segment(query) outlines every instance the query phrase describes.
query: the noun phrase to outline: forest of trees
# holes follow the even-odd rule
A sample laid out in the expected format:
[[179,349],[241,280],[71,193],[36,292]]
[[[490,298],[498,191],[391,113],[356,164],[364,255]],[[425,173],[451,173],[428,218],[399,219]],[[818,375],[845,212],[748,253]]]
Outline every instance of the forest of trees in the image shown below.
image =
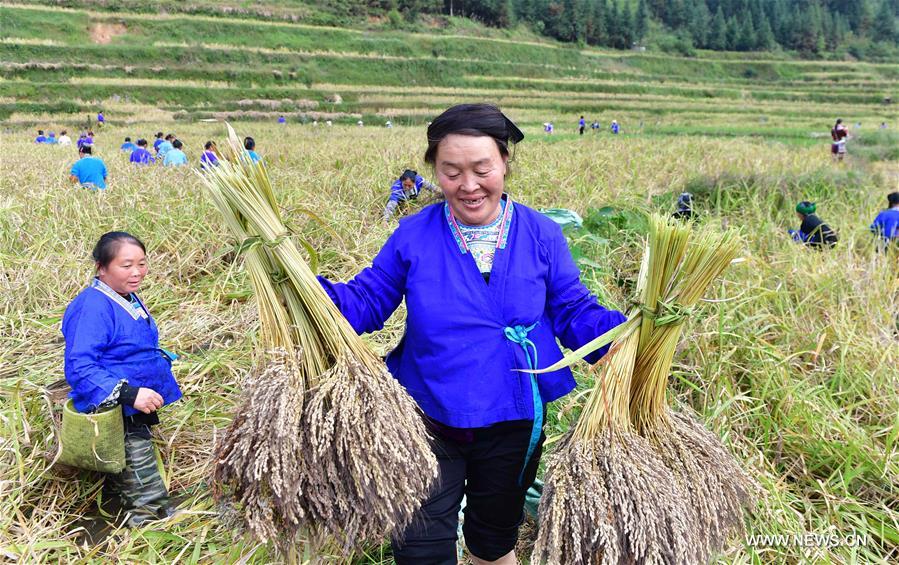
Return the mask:
[[443,14],[469,17],[494,27],[509,27],[523,22],[539,33],[564,41],[618,48],[630,48],[656,36],[669,38],[668,44],[681,50],[696,48],[716,50],[750,51],[782,48],[808,54],[819,54],[845,49],[862,58],[867,51],[884,56],[895,53],[899,38],[896,20],[899,15],[899,0],[349,0],[341,0],[342,8],[364,10],[374,8],[393,11],[411,19],[420,14]]

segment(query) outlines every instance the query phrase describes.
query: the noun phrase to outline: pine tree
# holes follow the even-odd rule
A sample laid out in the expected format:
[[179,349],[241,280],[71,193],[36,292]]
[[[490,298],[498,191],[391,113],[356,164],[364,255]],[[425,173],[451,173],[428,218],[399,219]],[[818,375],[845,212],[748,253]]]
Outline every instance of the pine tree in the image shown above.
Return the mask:
[[756,45],[756,34],[750,14],[748,12],[744,12],[739,23],[737,35],[735,41],[735,49],[741,51],[749,51],[755,49]]
[[690,16],[689,29],[694,45],[704,48],[708,47],[709,28],[711,21],[711,16],[704,0],[700,0],[693,5],[693,9]]
[[891,43],[897,41],[897,33],[894,10],[886,0],[884,0],[874,20],[872,27],[872,38],[877,41],[882,41]]
[[739,23],[736,17],[732,17],[727,20],[726,44],[728,50],[736,50],[739,33]]
[[757,31],[757,44],[759,49],[764,50],[768,50],[773,49],[776,44],[773,32],[769,22],[766,18],[762,20],[761,28]]
[[647,5],[645,0],[639,0],[634,24],[635,38],[637,41],[641,40],[645,37],[648,27],[649,18]]
[[711,22],[708,38],[708,48],[715,50],[723,50],[727,49],[727,26],[722,9],[719,5],[715,15]]

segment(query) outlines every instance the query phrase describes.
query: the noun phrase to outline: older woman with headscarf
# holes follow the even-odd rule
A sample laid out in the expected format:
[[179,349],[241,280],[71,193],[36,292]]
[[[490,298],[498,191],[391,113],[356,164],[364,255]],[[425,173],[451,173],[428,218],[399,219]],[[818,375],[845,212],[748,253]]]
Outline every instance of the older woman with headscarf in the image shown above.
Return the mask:
[[[579,347],[626,320],[620,312],[603,308],[581,281],[560,226],[536,211],[513,200],[505,184],[511,158],[510,146],[525,137],[518,127],[493,105],[465,104],[446,109],[428,128],[425,161],[431,165],[447,201],[429,206],[402,220],[369,267],[346,284],[319,279],[334,302],[359,334],[379,330],[405,298],[407,311],[405,336],[387,358],[387,366],[423,410],[439,463],[440,480],[411,526],[393,541],[393,556],[398,564],[455,564],[458,516],[463,496],[467,499],[463,532],[474,563],[516,563],[514,552],[527,491],[535,479],[542,450],[545,404],[570,393],[576,386],[569,368],[540,375],[521,371],[547,366],[563,358],[557,340],[570,349]],[[595,363],[608,349],[604,348],[587,359]]]
[[797,215],[802,222],[798,230],[788,230],[795,241],[817,249],[835,246],[838,240],[836,233],[815,214],[816,208],[816,204],[808,201],[801,201],[795,208]]

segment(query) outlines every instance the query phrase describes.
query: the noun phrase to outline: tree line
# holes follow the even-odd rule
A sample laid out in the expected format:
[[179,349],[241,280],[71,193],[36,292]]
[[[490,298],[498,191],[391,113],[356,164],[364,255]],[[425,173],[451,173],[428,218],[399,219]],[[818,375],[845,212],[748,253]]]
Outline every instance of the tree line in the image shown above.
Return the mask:
[[879,44],[891,54],[899,42],[899,0],[329,0],[332,5],[339,4],[343,13],[364,16],[371,15],[372,10],[394,14],[413,21],[419,14],[440,14],[467,17],[493,27],[507,28],[524,23],[539,33],[562,41],[623,49],[633,47],[658,36],[669,36],[689,48],[741,51],[768,50],[780,48],[813,54],[849,49],[857,56],[864,56],[864,50]]

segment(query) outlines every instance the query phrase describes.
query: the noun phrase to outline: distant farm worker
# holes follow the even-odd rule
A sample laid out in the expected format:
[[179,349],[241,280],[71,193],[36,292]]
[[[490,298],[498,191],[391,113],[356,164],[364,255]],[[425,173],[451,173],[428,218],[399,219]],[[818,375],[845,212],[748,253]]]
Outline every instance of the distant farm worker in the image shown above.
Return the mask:
[[130,137],[124,137],[124,143],[120,146],[120,150],[124,152],[132,152],[137,149],[137,145],[132,142]]
[[878,248],[884,250],[892,244],[899,244],[899,191],[895,191],[888,194],[888,207],[880,212],[876,217],[870,228],[873,233],[878,236]]
[[[405,336],[385,360],[390,371],[412,396],[424,414],[439,465],[439,481],[411,524],[391,542],[396,564],[455,564],[458,516],[463,496],[467,497],[463,533],[474,563],[512,564],[527,491],[535,479],[542,451],[544,405],[571,392],[577,386],[569,368],[537,376],[520,370],[549,366],[563,357],[556,340],[574,350],[626,320],[622,314],[602,307],[582,282],[560,226],[537,211],[516,202],[504,190],[511,145],[524,139],[522,131],[493,105],[465,104],[446,109],[427,129],[426,162],[432,165],[446,199],[402,220],[372,262],[347,284],[318,278],[330,297],[359,334],[380,330],[404,299],[407,308]],[[587,357],[594,364],[607,348]]]
[[363,127],[364,126],[364,122],[362,120],[358,120],[357,122],[357,126],[359,127]]
[[174,355],[160,348],[157,326],[144,303],[136,294],[148,270],[145,246],[136,237],[124,232],[108,232],[101,237],[93,251],[96,273],[90,284],[75,297],[66,309],[62,322],[62,333],[65,339],[64,367],[66,380],[72,388],[70,396],[77,411],[87,413],[118,405],[122,405],[125,434],[125,469],[120,473],[106,475],[106,488],[119,497],[128,513],[127,524],[135,528],[150,520],[166,518],[174,514],[159,470],[151,437],[151,427],[159,423],[158,410],[183,396],[170,369]]
[[98,127],[103,127],[105,124],[105,119],[104,115],[102,111],[99,111],[97,115],[97,123]]
[[616,135],[620,132],[620,127],[617,121],[616,120],[612,120],[610,128],[611,129],[611,133]]
[[385,123],[385,127],[388,128],[388,129],[393,127],[392,121],[388,120]]
[[842,119],[837,119],[834,126],[831,131],[832,143],[831,148],[832,160],[837,161],[842,161],[846,152],[846,142],[849,137],[848,129],[845,126]]
[[155,134],[155,139],[153,143],[153,147],[154,151],[158,154],[158,149],[160,145],[161,144],[165,141],[163,132],[160,131]]
[[205,168],[218,165],[219,160],[218,157],[216,144],[210,140],[205,143],[204,148],[204,152],[200,158],[201,168]]
[[578,125],[579,131],[579,135],[583,135],[586,127],[586,123],[585,119],[583,115],[581,115],[579,121]]
[[47,138],[45,143],[48,144],[54,145],[58,143],[55,132],[51,131],[50,131]]
[[255,150],[256,145],[255,140],[251,137],[246,137],[244,141],[244,146],[247,152],[253,163],[260,162],[261,158]]
[[163,166],[180,166],[189,164],[185,153],[182,150],[183,145],[181,141],[176,139],[172,142],[173,148],[166,152],[163,162]]
[[552,134],[554,130],[554,127],[552,122],[546,122],[548,123],[544,123],[544,129],[545,133],[550,134]]
[[151,164],[155,162],[155,160],[151,153],[147,149],[148,144],[146,139],[139,139],[137,142],[137,147],[131,154],[129,162],[142,165]]
[[44,130],[38,130],[38,134],[35,139],[33,143],[46,143],[47,139],[44,133]]
[[164,160],[166,154],[174,148],[173,143],[175,139],[174,134],[168,133],[159,145],[157,149],[157,160]]
[[684,220],[689,220],[693,219],[695,215],[692,208],[692,194],[688,192],[682,192],[677,199],[677,209],[672,215],[675,219]]
[[599,122],[597,121],[593,121],[591,124],[591,128],[595,134],[600,128],[601,127]]
[[421,190],[425,189],[438,194],[442,197],[442,193],[437,187],[426,180],[415,171],[407,168],[401,175],[392,185],[389,199],[384,211],[384,220],[387,221],[392,217],[397,208],[406,203],[417,198]]
[[82,145],[79,149],[79,160],[74,163],[70,172],[70,180],[74,183],[78,183],[85,188],[96,189],[106,189],[107,169],[104,162],[98,157],[92,156],[92,147],[89,145]]
[[285,116],[281,115],[282,116],[279,116],[278,120],[277,120],[279,124],[286,124],[287,120],[286,120]]
[[62,146],[66,146],[71,145],[72,141],[70,137],[67,133],[67,130],[62,130],[58,139],[58,144]]
[[795,241],[817,249],[823,249],[825,246],[830,247],[834,247],[838,240],[837,234],[815,214],[816,208],[816,204],[808,201],[801,201],[795,208],[797,215],[801,221],[800,230],[788,230]]

